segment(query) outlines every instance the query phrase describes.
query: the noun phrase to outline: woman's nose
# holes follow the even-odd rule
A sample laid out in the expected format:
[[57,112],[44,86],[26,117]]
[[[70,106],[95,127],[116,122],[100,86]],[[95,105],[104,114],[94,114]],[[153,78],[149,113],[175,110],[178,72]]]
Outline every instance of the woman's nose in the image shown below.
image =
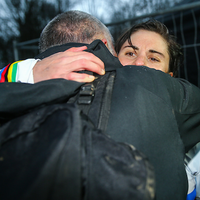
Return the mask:
[[133,65],[140,66],[144,66],[145,64],[145,56],[139,55],[141,56],[137,56],[134,61],[133,64]]

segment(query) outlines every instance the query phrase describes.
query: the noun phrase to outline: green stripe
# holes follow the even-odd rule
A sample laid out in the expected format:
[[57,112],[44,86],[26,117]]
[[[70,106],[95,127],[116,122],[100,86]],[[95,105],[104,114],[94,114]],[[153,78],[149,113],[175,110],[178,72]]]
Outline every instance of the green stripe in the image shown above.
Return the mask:
[[17,68],[18,63],[16,63],[13,65],[12,76],[11,80],[12,78],[12,82],[16,82],[16,78]]

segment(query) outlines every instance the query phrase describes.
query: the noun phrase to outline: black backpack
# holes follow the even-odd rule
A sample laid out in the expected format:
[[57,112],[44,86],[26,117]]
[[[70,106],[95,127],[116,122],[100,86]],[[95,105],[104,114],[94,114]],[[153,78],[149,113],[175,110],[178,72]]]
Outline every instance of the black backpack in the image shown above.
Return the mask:
[[99,200],[112,200],[133,199],[142,200],[153,199],[155,186],[153,170],[146,157],[134,148],[127,144],[118,143],[113,140],[94,127],[89,119],[73,104],[56,104],[43,107],[25,115],[16,118],[4,124],[0,129],[0,139],[1,143],[0,154],[0,186],[1,190],[0,195],[1,200],[23,199],[52,200],[60,200],[64,199],[73,200]]

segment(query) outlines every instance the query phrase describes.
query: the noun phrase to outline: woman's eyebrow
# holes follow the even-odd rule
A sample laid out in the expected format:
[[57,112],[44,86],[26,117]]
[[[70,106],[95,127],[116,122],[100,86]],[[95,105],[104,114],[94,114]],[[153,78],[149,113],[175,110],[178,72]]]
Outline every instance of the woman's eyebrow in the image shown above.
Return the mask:
[[123,48],[133,48],[135,50],[139,50],[139,48],[133,45],[128,45]]
[[[150,49],[149,52],[151,53],[155,53],[161,55],[164,59],[165,57],[166,56],[162,53],[155,50]],[[133,45],[128,45],[123,48],[123,49],[127,48],[131,48],[135,50],[139,50],[139,48]]]
[[149,52],[151,53],[155,53],[160,55],[165,58],[164,54],[160,52],[153,50],[150,49]]

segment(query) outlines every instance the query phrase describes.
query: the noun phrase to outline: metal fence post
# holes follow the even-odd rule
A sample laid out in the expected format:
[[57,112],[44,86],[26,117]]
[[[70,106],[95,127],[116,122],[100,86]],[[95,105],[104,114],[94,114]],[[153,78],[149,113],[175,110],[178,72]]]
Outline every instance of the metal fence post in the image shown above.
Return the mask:
[[13,40],[13,49],[14,53],[13,51],[14,55],[14,59],[15,61],[19,60],[19,58],[17,46],[17,41],[15,40]]

